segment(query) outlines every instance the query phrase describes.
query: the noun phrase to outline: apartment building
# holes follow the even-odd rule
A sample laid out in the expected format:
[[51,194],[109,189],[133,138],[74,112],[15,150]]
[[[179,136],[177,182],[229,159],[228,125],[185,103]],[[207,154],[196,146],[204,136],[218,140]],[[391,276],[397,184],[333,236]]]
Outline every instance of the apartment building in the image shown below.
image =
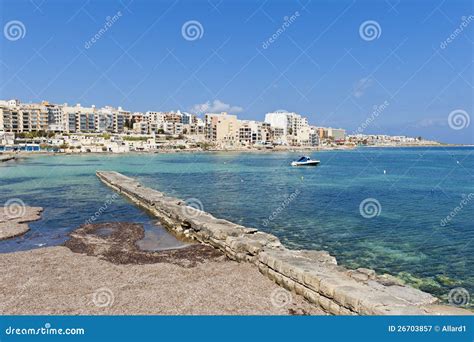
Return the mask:
[[246,120],[241,120],[239,126],[239,131],[238,135],[239,141],[242,145],[252,145],[258,143],[264,143],[270,140],[271,133],[270,128],[270,124],[262,122]]
[[74,106],[68,106],[68,104],[64,104],[62,108],[64,115],[63,121],[64,125],[64,130],[66,133],[87,132],[95,132],[98,127],[98,121],[95,116],[96,110],[95,106],[93,105],[90,107],[82,107],[79,103]]
[[12,100],[10,101],[4,101],[0,106],[0,131],[6,132],[17,133],[29,132],[48,131],[48,111],[44,106],[37,104],[22,104],[17,100]]
[[345,130],[340,128],[338,129],[334,128],[318,127],[317,129],[320,140],[327,139],[333,140],[336,141],[341,141],[345,140],[346,135],[346,131]]
[[265,116],[265,122],[271,125],[272,128],[277,129],[283,130],[283,134],[279,134],[280,143],[286,144],[287,143],[294,144],[298,142],[298,133],[302,134],[306,134],[308,126],[308,122],[306,118],[296,113],[292,112],[276,111],[278,112],[267,113]]
[[217,142],[231,145],[235,144],[238,140],[239,128],[239,121],[236,115],[231,115],[225,112],[220,113],[205,113],[206,135],[206,139]]

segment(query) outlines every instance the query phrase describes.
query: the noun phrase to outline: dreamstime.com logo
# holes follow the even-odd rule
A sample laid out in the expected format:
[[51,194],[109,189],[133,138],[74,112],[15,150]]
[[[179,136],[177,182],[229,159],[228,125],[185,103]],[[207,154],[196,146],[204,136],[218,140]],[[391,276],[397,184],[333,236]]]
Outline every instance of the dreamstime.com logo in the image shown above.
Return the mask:
[[108,288],[104,287],[98,289],[94,292],[92,300],[95,306],[102,308],[105,307],[110,307],[114,304],[115,298],[113,291]]
[[103,204],[96,212],[85,221],[85,224],[91,224],[95,222],[110,206],[119,196],[116,192],[112,195],[107,197],[106,201]]
[[4,330],[7,336],[14,335],[12,336],[19,335],[42,335],[40,336],[49,335],[85,335],[85,328],[53,328],[50,323],[45,323],[43,327],[35,328],[18,328],[10,326]]
[[370,219],[380,215],[382,210],[382,207],[380,203],[377,199],[373,198],[366,198],[360,203],[359,208],[360,213],[364,218],[368,218]]
[[456,39],[460,34],[464,32],[464,31],[473,20],[474,22],[474,17],[473,15],[469,15],[468,17],[464,16],[460,19],[462,20],[460,25],[442,42],[440,44],[440,48],[442,49],[446,49],[448,45]]
[[360,25],[359,30],[359,34],[362,39],[366,41],[372,41],[377,39],[381,36],[382,32],[382,31],[381,27],[377,21],[371,20],[367,20]]
[[3,212],[4,216],[8,219],[17,219],[23,217],[26,213],[26,206],[24,202],[20,199],[18,198],[13,198],[6,201],[3,208]]
[[89,40],[84,43],[84,47],[87,49],[91,48],[95,43],[99,41],[108,30],[122,17],[122,15],[121,11],[118,11],[117,13],[112,16],[107,16],[104,24],[95,35],[90,38]]
[[182,25],[181,32],[181,33],[184,39],[190,41],[194,41],[202,38],[204,33],[204,29],[202,25],[199,21],[195,20],[191,20],[186,22]]
[[13,20],[8,22],[7,22],[4,27],[4,35],[6,39],[12,41],[16,41],[20,39],[23,39],[26,35],[26,28],[22,21],[17,20]]
[[298,188],[284,200],[268,217],[268,218],[263,220],[263,226],[265,226],[265,227],[279,215],[291,202],[295,200],[300,193],[301,192]]
[[300,15],[300,14],[297,10],[295,13],[290,16],[285,16],[283,19],[283,23],[267,40],[262,43],[262,49],[266,49],[280,37],[280,35],[284,33],[297,19]]
[[474,198],[474,193],[470,193],[467,195],[463,194],[463,198],[459,203],[459,205],[454,208],[445,218],[441,219],[440,224],[440,226],[444,227],[466,207]]
[[203,214],[204,208],[204,207],[202,203],[199,199],[195,198],[188,198],[183,204],[182,209],[181,207],[182,213],[183,215],[188,218],[196,218]]
[[454,288],[449,292],[448,297],[448,301],[450,305],[457,306],[466,306],[470,301],[470,295],[468,291],[464,288],[460,287],[456,287],[458,288]]
[[375,105],[373,106],[373,110],[370,116],[355,130],[353,134],[362,134],[365,130],[368,127],[382,114],[389,105],[390,104],[388,101],[384,101],[381,105]]
[[470,117],[468,113],[464,110],[460,109],[456,109],[451,112],[448,116],[448,123],[451,129],[457,130],[461,130],[470,126]]

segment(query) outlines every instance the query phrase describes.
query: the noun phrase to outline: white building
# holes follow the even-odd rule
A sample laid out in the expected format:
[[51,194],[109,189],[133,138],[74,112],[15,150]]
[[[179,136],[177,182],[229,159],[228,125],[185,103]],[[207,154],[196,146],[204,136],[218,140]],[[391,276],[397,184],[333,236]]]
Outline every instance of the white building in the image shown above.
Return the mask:
[[280,139],[281,139],[280,143],[288,143],[293,144],[298,143],[298,134],[303,135],[302,140],[308,140],[307,134],[309,128],[307,118],[304,117],[296,113],[292,112],[276,111],[278,112],[267,113],[265,116],[265,122],[270,124],[273,129],[283,129],[283,134]]

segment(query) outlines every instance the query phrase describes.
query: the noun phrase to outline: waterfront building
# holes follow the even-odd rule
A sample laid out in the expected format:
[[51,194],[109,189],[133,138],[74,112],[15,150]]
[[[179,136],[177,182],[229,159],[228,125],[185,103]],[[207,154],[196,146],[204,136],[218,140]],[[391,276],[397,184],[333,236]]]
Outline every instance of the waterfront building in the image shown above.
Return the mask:
[[258,143],[264,143],[269,141],[270,135],[270,124],[256,121],[245,120],[240,121],[238,134],[239,142],[243,145],[252,145]]
[[[285,144],[298,144],[298,140],[304,141],[308,140],[307,134],[308,124],[307,118],[293,112],[277,111],[278,112],[267,113],[265,116],[265,122],[270,124],[273,129],[277,128],[283,130],[283,134],[279,134],[280,143]],[[304,134],[305,136],[298,139],[298,134]]]
[[189,135],[198,135],[203,137],[199,140],[204,140],[205,138],[205,125],[204,121],[200,118],[195,117],[197,116],[192,115],[192,119],[189,124],[183,124],[183,130],[182,134]]
[[149,124],[148,122],[144,120],[145,121],[141,121],[133,123],[133,132],[136,134],[143,134],[141,135],[149,134],[150,131]]
[[62,106],[55,104],[51,104],[47,101],[43,101],[42,104],[46,109],[48,113],[48,130],[52,132],[55,132],[60,133],[64,131],[65,124],[64,123],[64,115],[62,110]]
[[184,112],[183,114],[182,112],[182,121],[183,125],[191,125],[197,122],[196,117],[196,116],[192,114]]
[[0,130],[13,133],[48,131],[48,112],[44,106],[37,104],[20,104],[18,100],[9,100],[7,104],[0,107],[0,114],[1,118],[0,123]]
[[334,128],[318,127],[316,129],[318,133],[320,141],[321,140],[330,140],[338,142],[344,141],[346,137],[346,132],[344,129],[338,128],[339,129]]
[[141,122],[145,120],[146,116],[146,114],[139,112],[135,112],[130,115],[130,119],[132,123],[132,124],[137,122]]
[[1,125],[0,127],[0,145],[4,145],[2,146],[9,145],[13,145],[14,143],[15,136],[14,133],[8,133],[1,130]]
[[339,129],[333,128],[328,128],[328,134],[329,138],[331,138],[335,141],[343,141],[345,140],[346,132],[344,129],[338,128]]
[[82,107],[79,103],[74,106],[69,106],[65,103],[62,110],[65,116],[64,122],[66,123],[65,131],[66,133],[85,132],[94,132],[97,126],[96,123],[96,119],[95,115],[96,109],[94,105],[90,107]]

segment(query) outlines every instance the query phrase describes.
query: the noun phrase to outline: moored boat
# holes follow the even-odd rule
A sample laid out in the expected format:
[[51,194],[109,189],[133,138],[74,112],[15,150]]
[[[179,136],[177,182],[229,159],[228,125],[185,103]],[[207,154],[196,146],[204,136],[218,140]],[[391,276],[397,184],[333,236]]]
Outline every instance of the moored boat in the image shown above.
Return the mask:
[[306,156],[302,156],[297,160],[292,162],[291,165],[292,166],[316,166],[321,163],[320,162],[319,160],[312,160],[310,157]]

